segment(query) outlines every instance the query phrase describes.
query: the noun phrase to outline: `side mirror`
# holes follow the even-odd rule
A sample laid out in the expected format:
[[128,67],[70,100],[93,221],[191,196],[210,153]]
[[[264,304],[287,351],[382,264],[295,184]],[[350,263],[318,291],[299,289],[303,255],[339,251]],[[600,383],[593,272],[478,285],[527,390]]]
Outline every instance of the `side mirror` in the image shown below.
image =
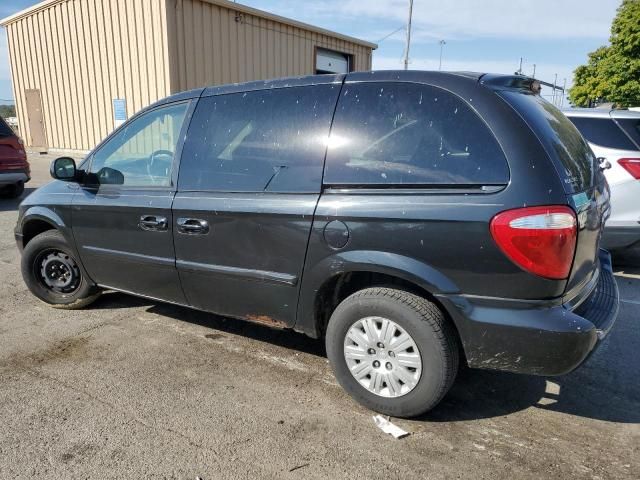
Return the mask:
[[52,178],[63,181],[72,181],[76,180],[76,175],[77,173],[75,161],[69,157],[61,157],[54,160],[51,165],[50,170],[50,174]]
[[610,162],[604,157],[598,157],[596,160],[598,161],[600,170],[603,171],[611,168],[612,166]]

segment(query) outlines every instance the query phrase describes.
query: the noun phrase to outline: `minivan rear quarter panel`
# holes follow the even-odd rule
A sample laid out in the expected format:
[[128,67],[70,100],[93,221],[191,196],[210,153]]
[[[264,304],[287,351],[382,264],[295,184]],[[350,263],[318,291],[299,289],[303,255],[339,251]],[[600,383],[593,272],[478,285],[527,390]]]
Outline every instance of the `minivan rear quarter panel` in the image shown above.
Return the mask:
[[543,100],[537,95],[511,90],[501,90],[498,94],[510,103],[540,140],[550,161],[550,168],[555,168],[566,193],[566,198],[563,203],[569,204],[576,212],[578,224],[578,235],[574,260],[567,287],[568,298],[578,292],[588,283],[599,268],[599,245],[604,223],[610,214],[609,200],[610,194],[609,187],[592,151],[575,126],[553,105]]
[[[563,187],[540,143],[520,116],[490,89],[463,75],[435,75],[419,72],[408,72],[401,80],[442,88],[462,98],[488,125],[504,153],[509,165],[510,177],[507,184],[495,193],[438,187],[403,188],[397,185],[372,189],[327,184],[318,205],[311,234],[303,279],[301,306],[298,315],[299,327],[305,331],[313,331],[314,327],[304,323],[313,321],[315,295],[327,278],[358,269],[378,271],[402,277],[401,258],[416,259],[424,268],[416,268],[415,278],[405,278],[419,284],[430,293],[461,293],[472,296],[539,300],[559,298],[565,290],[567,280],[550,280],[527,273],[511,262],[499,249],[491,237],[489,224],[494,215],[508,209],[537,205],[568,204]],[[335,221],[343,222],[348,230],[349,242],[342,248],[337,250],[328,245],[324,233],[328,224]],[[350,73],[341,94],[352,85],[362,82],[387,82],[397,80],[396,72]],[[380,259],[389,258],[388,267],[380,266]],[[430,279],[427,272],[436,272],[437,281]]]

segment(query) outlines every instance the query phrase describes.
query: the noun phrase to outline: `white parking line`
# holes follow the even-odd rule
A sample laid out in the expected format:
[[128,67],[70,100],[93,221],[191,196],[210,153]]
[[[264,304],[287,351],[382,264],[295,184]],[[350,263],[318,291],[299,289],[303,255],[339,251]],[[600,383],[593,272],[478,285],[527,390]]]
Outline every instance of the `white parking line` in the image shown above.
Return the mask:
[[620,299],[620,302],[632,304],[636,305],[640,305],[640,301],[634,300],[630,300]]

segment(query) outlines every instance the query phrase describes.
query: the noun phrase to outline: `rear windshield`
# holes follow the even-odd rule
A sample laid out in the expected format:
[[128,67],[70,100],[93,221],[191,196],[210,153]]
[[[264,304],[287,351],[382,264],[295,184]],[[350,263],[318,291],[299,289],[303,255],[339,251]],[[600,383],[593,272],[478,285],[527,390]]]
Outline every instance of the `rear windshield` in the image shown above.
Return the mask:
[[611,118],[570,117],[570,119],[588,142],[601,147],[623,150],[636,150],[635,146],[628,137]]
[[13,130],[9,127],[7,123],[0,117],[0,137],[2,137],[13,136],[14,134]]
[[618,124],[626,133],[633,141],[638,149],[640,149],[640,118],[629,118],[627,119],[617,118],[616,121]]
[[500,91],[500,95],[515,108],[538,137],[561,177],[567,193],[575,193],[583,191],[594,185],[595,177],[596,161],[595,156],[588,145],[574,125],[561,111],[538,95],[517,91]]

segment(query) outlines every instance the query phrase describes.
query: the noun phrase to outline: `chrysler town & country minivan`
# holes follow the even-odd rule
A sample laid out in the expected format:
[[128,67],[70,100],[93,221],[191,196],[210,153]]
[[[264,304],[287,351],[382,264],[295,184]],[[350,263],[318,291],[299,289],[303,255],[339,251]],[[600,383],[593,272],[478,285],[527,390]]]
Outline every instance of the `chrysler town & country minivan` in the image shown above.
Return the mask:
[[307,77],[202,88],[171,96],[141,111],[113,133],[77,167],[71,158],[56,159],[50,171],[55,180],[23,201],[14,235],[22,251],[22,274],[33,295],[57,308],[84,308],[107,289],[294,330],[325,340],[327,353],[337,380],[355,399],[374,410],[394,416],[416,416],[434,407],[452,386],[460,361],[472,367],[541,375],[562,375],[579,366],[610,331],[617,313],[618,297],[609,254],[598,247],[609,209],[609,189],[597,160],[570,120],[539,96],[539,83],[526,77],[465,73],[383,71]]

